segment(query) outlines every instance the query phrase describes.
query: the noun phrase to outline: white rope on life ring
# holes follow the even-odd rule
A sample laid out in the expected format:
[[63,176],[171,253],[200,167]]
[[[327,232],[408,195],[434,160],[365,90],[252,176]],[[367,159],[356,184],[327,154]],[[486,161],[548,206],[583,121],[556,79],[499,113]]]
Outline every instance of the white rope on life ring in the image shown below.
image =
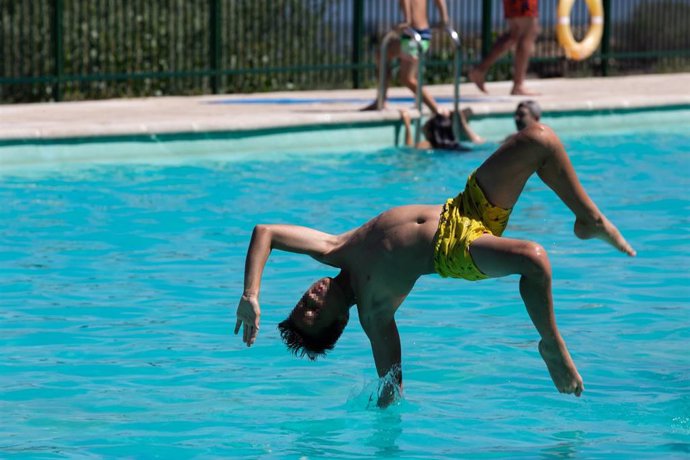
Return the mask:
[[559,44],[563,47],[567,58],[575,60],[582,60],[592,55],[599,45],[603,34],[604,20],[604,14],[602,0],[585,0],[591,17],[590,26],[583,40],[579,42],[575,40],[570,27],[570,14],[575,0],[560,0],[557,9],[558,22],[556,31]]

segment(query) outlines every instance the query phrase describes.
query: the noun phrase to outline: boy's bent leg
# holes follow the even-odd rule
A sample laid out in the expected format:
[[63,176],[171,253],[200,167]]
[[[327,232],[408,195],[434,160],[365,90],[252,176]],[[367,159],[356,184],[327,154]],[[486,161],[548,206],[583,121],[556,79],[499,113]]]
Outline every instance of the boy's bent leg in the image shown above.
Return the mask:
[[574,214],[576,218],[574,226],[574,232],[578,238],[583,239],[597,238],[603,240],[622,252],[632,256],[636,255],[635,251],[618,230],[595,205],[581,184],[562,144],[558,138],[548,127],[552,134],[552,138],[546,149],[546,156],[543,164],[538,168],[537,172],[541,180],[551,188]]
[[558,390],[563,393],[572,393],[579,397],[584,388],[583,382],[569,353],[566,345],[558,329],[555,318],[551,288],[551,267],[545,250],[539,245],[532,242],[498,237],[488,234],[474,240],[470,246],[470,253],[477,267],[489,277],[499,277],[515,274],[520,274],[520,293],[529,315],[540,336],[539,351]]
[[580,183],[570,160],[560,140],[550,128],[542,124],[537,124],[514,135],[506,142],[478,168],[476,178],[487,198],[494,205],[507,209],[513,207],[531,175],[536,172],[545,184],[551,188],[576,216],[575,233],[581,239],[596,238],[602,239],[628,255],[635,255],[635,252],[614,226],[605,217],[590,198]]

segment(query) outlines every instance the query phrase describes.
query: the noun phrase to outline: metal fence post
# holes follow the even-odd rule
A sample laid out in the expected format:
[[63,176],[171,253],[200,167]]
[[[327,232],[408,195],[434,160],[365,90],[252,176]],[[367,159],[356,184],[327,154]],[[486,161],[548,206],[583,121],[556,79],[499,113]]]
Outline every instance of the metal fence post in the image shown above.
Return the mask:
[[53,93],[55,101],[62,101],[62,91],[61,84],[64,72],[63,39],[63,0],[54,0],[53,5],[53,11],[52,24],[53,28],[52,32],[53,48],[55,83],[53,87]]
[[601,52],[602,56],[601,61],[601,70],[603,76],[608,76],[609,72],[609,58],[610,52],[611,30],[611,0],[603,0],[604,18],[604,25],[602,41]]
[[219,94],[220,81],[219,72],[221,56],[220,57],[221,15],[220,0],[209,0],[209,54],[211,73],[211,77],[210,81],[213,94]]
[[362,47],[364,24],[364,9],[363,0],[354,0],[353,5],[352,56],[352,74],[353,88],[357,89],[361,87],[361,74],[360,67],[363,51]]
[[491,25],[493,4],[492,0],[484,0],[482,3],[482,57],[483,60],[489,53],[491,49],[492,43],[492,23]]

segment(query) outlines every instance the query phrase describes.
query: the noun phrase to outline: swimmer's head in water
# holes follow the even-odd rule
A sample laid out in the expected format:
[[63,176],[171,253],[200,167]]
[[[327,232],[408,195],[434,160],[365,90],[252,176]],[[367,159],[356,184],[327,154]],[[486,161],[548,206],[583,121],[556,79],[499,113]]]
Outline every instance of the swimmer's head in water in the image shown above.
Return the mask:
[[541,114],[541,108],[537,102],[533,100],[527,100],[519,103],[516,109],[514,116],[516,127],[518,131],[530,126],[540,120]]
[[452,118],[439,115],[435,115],[426,122],[423,127],[423,131],[426,138],[434,149],[453,150],[463,150],[453,132]]
[[304,294],[288,317],[278,325],[282,338],[289,350],[297,356],[302,357],[306,356],[311,360],[324,355],[328,351],[333,349],[349,320],[349,307],[353,304],[351,297],[334,278],[326,277],[315,282]]

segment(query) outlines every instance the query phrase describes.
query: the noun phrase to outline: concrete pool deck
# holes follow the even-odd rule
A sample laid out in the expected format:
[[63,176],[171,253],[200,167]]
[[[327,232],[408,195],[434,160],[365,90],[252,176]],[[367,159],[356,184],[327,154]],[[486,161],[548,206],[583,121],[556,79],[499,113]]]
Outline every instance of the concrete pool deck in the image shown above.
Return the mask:
[[[358,111],[375,98],[376,89],[312,91],[187,97],[169,97],[73,102],[0,105],[0,141],[44,141],[55,139],[183,133],[232,132],[279,128],[387,122],[399,119],[398,108],[413,108],[412,94],[406,88],[392,88],[389,95],[392,100],[385,111],[363,112]],[[623,77],[528,80],[528,87],[541,94],[532,98],[540,103],[545,113],[554,112],[590,111],[652,108],[656,107],[690,105],[690,73],[674,73]],[[509,96],[511,82],[487,83],[489,95],[482,94],[472,83],[461,84],[462,108],[470,107],[478,117],[510,114],[523,96]],[[447,107],[452,107],[453,85],[434,85],[427,88]]]

